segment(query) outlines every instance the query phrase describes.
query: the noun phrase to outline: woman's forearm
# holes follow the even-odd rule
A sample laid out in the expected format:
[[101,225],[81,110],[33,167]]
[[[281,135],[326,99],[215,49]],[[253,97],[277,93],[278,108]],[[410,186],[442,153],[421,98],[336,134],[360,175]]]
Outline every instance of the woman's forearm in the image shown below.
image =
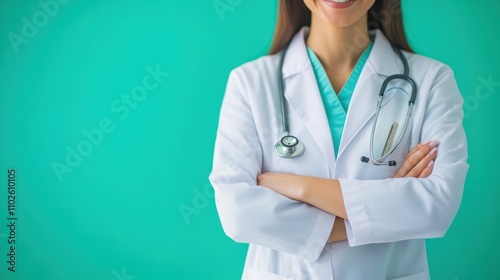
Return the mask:
[[335,179],[328,179],[316,177],[288,174],[267,172],[258,176],[257,180],[257,184],[271,189],[282,195],[295,200],[307,203],[326,212],[327,212],[344,219],[348,219],[346,212],[339,180]]
[[334,225],[331,232],[329,237],[327,243],[331,243],[341,241],[347,240],[347,234],[344,219],[337,217],[335,219]]
[[329,179],[313,177],[308,177],[308,184],[303,184],[303,189],[298,200],[309,204],[343,219],[348,219],[339,180],[335,179]]

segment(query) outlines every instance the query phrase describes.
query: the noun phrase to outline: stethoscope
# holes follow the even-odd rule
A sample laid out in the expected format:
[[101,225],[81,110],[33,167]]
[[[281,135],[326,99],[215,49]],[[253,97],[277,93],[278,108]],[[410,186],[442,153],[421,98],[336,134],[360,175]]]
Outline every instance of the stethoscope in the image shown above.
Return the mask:
[[284,98],[283,81],[282,70],[284,62],[284,58],[287,50],[288,50],[288,44],[283,51],[280,59],[278,75],[278,80],[280,81],[278,84],[280,95],[280,100],[281,116],[283,132],[286,135],[280,139],[274,146],[275,151],[280,157],[285,158],[294,158],[298,157],[304,153],[305,147],[303,143],[296,137],[292,135],[290,135],[288,122],[286,117],[287,113],[287,109],[285,105]]
[[[367,163],[371,163],[378,166],[381,165],[395,166],[398,164],[393,160],[385,161],[390,154],[394,151],[401,141],[406,131],[409,120],[416,97],[417,89],[416,83],[409,75],[409,66],[406,58],[400,49],[391,44],[393,49],[397,52],[403,63],[404,67],[404,74],[395,74],[387,77],[383,83],[379,93],[379,99],[377,103],[375,116],[373,122],[370,139],[370,158],[363,156],[360,161]],[[382,104],[383,98],[389,83],[394,80],[402,80],[408,82],[411,86],[411,95],[408,104],[407,112],[401,132],[394,143],[395,136],[399,128],[398,122],[393,123],[388,136],[381,156],[377,158],[374,154],[373,143],[377,122]],[[296,137],[289,133],[289,125],[286,117],[287,111],[284,100],[283,79],[282,72],[285,55],[288,49],[288,44],[282,52],[279,65],[278,78],[280,82],[278,84],[280,95],[281,118],[284,137],[283,137],[275,144],[274,148],[277,155],[283,158],[294,158],[298,157],[304,153],[305,147],[303,143]]]

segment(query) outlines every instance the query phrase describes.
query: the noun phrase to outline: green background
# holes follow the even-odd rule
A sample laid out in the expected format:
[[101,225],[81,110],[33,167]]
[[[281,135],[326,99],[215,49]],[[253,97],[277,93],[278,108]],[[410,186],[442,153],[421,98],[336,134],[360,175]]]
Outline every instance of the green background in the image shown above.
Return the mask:
[[[68,1],[44,19],[44,8],[37,1],[0,0],[0,232],[0,280],[65,280],[240,279],[247,245],[234,243],[222,231],[207,177],[211,170],[212,152],[220,107],[229,71],[245,62],[266,54],[272,37],[276,16],[277,1],[258,0],[128,1]],[[403,1],[407,32],[414,49],[419,53],[439,60],[453,67],[462,93],[466,101],[464,122],[469,142],[470,166],[462,205],[457,217],[445,238],[427,241],[432,279],[500,279],[500,211],[498,179],[499,137],[499,117],[493,112],[500,107],[500,42],[499,1],[427,0]],[[7,172],[8,168],[16,170],[16,273],[8,272]],[[169,74],[129,108],[128,116],[115,111],[112,104],[125,106],[122,95],[129,96],[148,74],[148,66]],[[53,166],[55,162],[66,165],[67,151],[80,146],[87,155],[58,178]],[[95,131],[103,120],[110,122],[113,129],[91,146],[81,146],[89,143],[82,131]],[[11,43],[12,33],[22,37],[24,19],[43,25],[21,42]],[[213,2],[227,5],[224,12],[217,12]],[[484,87],[484,80],[494,80],[493,86]],[[191,212],[183,217],[182,210]]]

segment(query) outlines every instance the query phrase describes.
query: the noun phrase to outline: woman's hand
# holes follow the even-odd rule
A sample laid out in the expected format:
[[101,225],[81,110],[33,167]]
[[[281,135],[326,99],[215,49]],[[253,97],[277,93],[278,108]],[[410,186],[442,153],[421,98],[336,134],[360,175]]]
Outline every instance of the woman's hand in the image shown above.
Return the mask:
[[425,178],[429,176],[432,172],[433,167],[437,152],[438,141],[434,140],[419,144],[407,155],[403,164],[397,173],[394,178],[410,177],[419,178]]

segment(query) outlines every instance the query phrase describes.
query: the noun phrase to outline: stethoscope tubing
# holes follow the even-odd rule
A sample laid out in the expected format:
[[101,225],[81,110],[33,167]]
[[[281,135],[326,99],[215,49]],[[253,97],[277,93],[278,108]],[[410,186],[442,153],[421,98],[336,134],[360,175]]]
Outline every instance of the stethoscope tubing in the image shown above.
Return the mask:
[[[370,163],[377,165],[383,165],[388,156],[391,155],[398,146],[402,139],[407,129],[408,123],[412,113],[414,103],[416,99],[417,89],[416,83],[414,81],[409,75],[409,66],[406,58],[400,49],[392,45],[393,49],[397,52],[403,63],[404,69],[404,74],[396,74],[392,75],[385,79],[383,83],[379,92],[379,99],[377,103],[376,111],[372,127],[370,139]],[[408,107],[407,112],[402,130],[396,142],[392,145],[390,150],[379,158],[375,158],[373,144],[374,137],[378,119],[383,100],[388,84],[392,81],[398,79],[403,80],[411,85],[411,95],[408,103]]]
[[285,96],[283,86],[284,81],[283,80],[283,76],[282,72],[284,63],[284,59],[287,51],[288,49],[288,45],[286,45],[283,50],[282,54],[281,55],[278,74],[278,80],[280,81],[278,84],[280,94],[281,116],[282,125],[283,133],[286,135],[290,134],[289,133],[289,126],[288,121],[286,117],[287,113],[287,109],[285,103]]
[[[360,158],[362,162],[368,162],[377,165],[385,165],[394,166],[397,164],[393,160],[388,163],[384,161],[397,147],[401,141],[406,131],[408,124],[416,98],[417,90],[416,82],[409,76],[409,67],[408,62],[401,50],[393,45],[391,45],[395,52],[397,52],[403,63],[404,69],[403,74],[394,74],[385,79],[381,87],[379,94],[379,98],[370,137],[370,159],[364,157]],[[381,158],[377,159],[374,157],[373,141],[381,106],[385,92],[389,83],[395,79],[400,79],[409,83],[412,89],[407,112],[402,130],[396,142],[387,153],[383,154]],[[283,76],[283,68],[285,56],[288,49],[288,43],[282,51],[280,59],[278,75],[278,79],[280,82],[278,83],[281,114],[281,119],[283,132],[286,136],[290,134],[288,121],[286,117],[287,115],[287,109],[285,103],[284,83]],[[286,158],[293,158],[285,154],[280,152],[279,142],[275,145],[275,149],[279,156]],[[302,155],[301,151],[298,156]]]

